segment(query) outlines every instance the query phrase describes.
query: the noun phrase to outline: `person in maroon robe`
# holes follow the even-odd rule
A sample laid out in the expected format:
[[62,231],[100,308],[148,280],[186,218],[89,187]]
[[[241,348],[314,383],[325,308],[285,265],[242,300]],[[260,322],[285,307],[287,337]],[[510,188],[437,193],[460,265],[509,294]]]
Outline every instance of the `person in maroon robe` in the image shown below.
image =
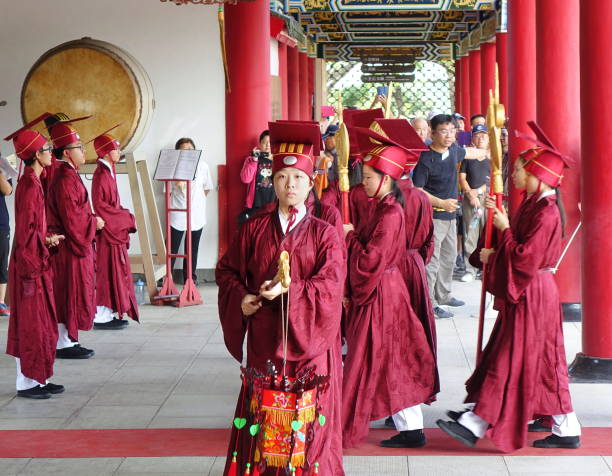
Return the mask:
[[[422,324],[434,357],[437,357],[437,346],[435,320],[429,296],[425,266],[429,261],[433,253],[434,236],[433,231],[433,209],[427,196],[421,191],[415,188],[409,175],[416,165],[419,159],[419,152],[428,148],[408,120],[400,119],[375,119],[372,129],[393,140],[398,142],[411,152],[405,165],[404,174],[397,183],[403,194],[406,238],[406,247],[404,258],[401,262],[400,269],[409,293],[412,307]],[[436,358],[436,379],[431,398],[425,402],[429,404],[435,401],[435,396],[440,390],[439,378]],[[386,426],[395,427],[391,417],[385,421]]]
[[[471,377],[466,383],[468,411],[447,413],[454,421],[438,420],[437,424],[449,435],[469,446],[474,446],[487,432],[498,448],[507,453],[525,446],[529,420],[538,415],[552,416],[552,435],[534,442],[533,446],[541,448],[579,448],[581,429],[571,403],[567,365],[565,357],[561,309],[558,290],[553,274],[557,267],[561,249],[562,222],[556,194],[569,159],[557,151],[535,123],[528,123],[538,136],[537,147],[524,152],[516,163],[513,178],[516,188],[524,188],[531,196],[522,203],[511,227],[505,210],[495,209],[494,224],[499,233],[495,249],[480,249],[478,260],[472,254],[472,262],[477,265],[488,264],[490,273],[485,286],[495,297],[495,308],[499,313],[489,340]],[[495,202],[489,197],[486,207],[495,208]]]
[[356,132],[364,150],[363,189],[375,202],[370,219],[356,232],[351,225],[345,225],[348,254],[348,278],[350,286],[350,301],[346,333],[348,351],[345,362],[343,386],[343,444],[346,448],[359,445],[367,434],[370,421],[393,415],[394,422],[400,433],[380,444],[387,447],[419,447],[426,444],[420,403],[431,401],[435,383],[435,359],[422,325],[412,308],[407,288],[400,270],[405,252],[405,231],[403,197],[397,182],[401,177],[410,151],[400,144],[369,129],[357,128]]
[[[286,375],[292,377],[307,367],[314,366],[317,374],[330,376],[330,387],[320,398],[321,410],[326,417],[327,424],[318,428],[306,451],[306,465],[301,469],[303,475],[321,474],[343,476],[340,414],[342,371],[340,352],[340,323],[342,292],[345,271],[342,246],[336,228],[315,217],[305,203],[313,185],[314,157],[318,156],[320,133],[317,124],[276,122],[269,126],[273,152],[273,179],[279,207],[256,214],[243,224],[234,243],[216,266],[216,277],[219,288],[219,312],[226,346],[236,361],[243,362],[243,341],[247,334],[246,366],[265,373],[267,361],[272,361],[280,370],[286,354]],[[281,294],[288,291],[277,285],[268,291],[268,285],[275,274],[280,253],[285,250],[289,252],[291,283],[288,292],[289,320],[285,355],[281,335]],[[253,462],[250,434],[233,427],[225,475],[232,466],[232,453],[236,450],[236,474],[243,474],[247,464]],[[269,465],[262,475],[275,475],[278,469]],[[245,392],[244,387],[238,399],[236,415],[240,417],[240,403]],[[257,298],[257,293],[263,297],[262,303]]]
[[78,359],[90,358],[95,352],[78,344],[78,330],[91,330],[95,313],[95,254],[94,243],[96,231],[104,227],[104,220],[93,215],[87,191],[77,171],[80,166],[85,163],[84,147],[77,132],[70,124],[77,120],[66,121],[59,122],[51,128],[51,137],[58,164],[53,181],[50,185],[47,200],[47,214],[49,229],[52,233],[64,235],[66,239],[58,246],[57,252],[51,256],[51,264],[55,277],[55,286],[54,291],[58,322],[57,358]]
[[11,314],[8,328],[7,353],[15,357],[17,368],[16,388],[18,397],[37,399],[48,399],[51,395],[64,392],[64,386],[47,382],[53,375],[57,334],[57,321],[54,302],[52,277],[49,265],[49,247],[55,247],[65,237],[57,235],[48,235],[46,222],[44,193],[40,178],[43,169],[51,164],[51,147],[44,136],[30,128],[42,119],[38,118],[4,140],[13,139],[17,156],[25,162],[24,172],[16,187],[15,200],[19,205],[15,210],[15,224],[14,245],[9,265]]
[[128,252],[130,240],[130,233],[136,233],[135,217],[126,209],[121,206],[117,185],[115,165],[120,159],[120,142],[108,133],[115,127],[93,139],[94,147],[98,156],[98,164],[92,181],[92,201],[95,214],[104,220],[106,226],[100,231],[96,241],[96,314],[94,320],[94,328],[108,330],[125,328],[128,324],[128,320],[123,320],[124,313],[138,322],[138,306],[136,301]]

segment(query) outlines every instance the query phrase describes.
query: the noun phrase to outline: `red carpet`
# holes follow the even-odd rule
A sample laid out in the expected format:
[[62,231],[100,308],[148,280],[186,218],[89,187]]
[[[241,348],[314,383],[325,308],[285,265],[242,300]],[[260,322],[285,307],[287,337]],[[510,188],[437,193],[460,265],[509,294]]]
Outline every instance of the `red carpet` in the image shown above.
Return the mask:
[[[8,430],[0,431],[0,458],[67,458],[90,457],[157,457],[180,456],[224,456],[226,453],[229,430],[223,429],[121,429],[95,430]],[[394,434],[392,430],[372,429],[367,442],[359,448],[346,450],[344,454],[365,456],[414,455],[430,456],[443,455],[501,455],[488,439],[483,439],[474,450],[467,448],[446,435],[440,429],[425,429],[429,443],[425,447],[413,450],[405,449],[386,449],[378,446],[377,442]],[[586,456],[612,456],[612,428],[583,428],[582,447],[576,450],[547,450],[528,447],[511,454],[516,455],[537,455],[556,456],[563,455]],[[530,434],[530,441],[546,435],[541,434]]]

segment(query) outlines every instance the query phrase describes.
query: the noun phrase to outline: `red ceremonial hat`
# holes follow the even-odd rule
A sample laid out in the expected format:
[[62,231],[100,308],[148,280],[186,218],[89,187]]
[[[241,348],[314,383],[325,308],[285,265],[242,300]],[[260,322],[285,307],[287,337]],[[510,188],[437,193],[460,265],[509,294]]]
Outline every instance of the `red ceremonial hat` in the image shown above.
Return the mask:
[[356,127],[361,127],[368,128],[374,120],[384,118],[384,113],[381,107],[374,109],[361,110],[345,109],[343,112],[343,121],[347,128],[349,137],[350,156],[359,156],[360,150],[358,144],[358,140],[353,129]]
[[96,137],[93,139],[93,143],[95,151],[96,151],[97,157],[102,158],[113,150],[117,150],[120,149],[120,141],[108,133],[121,125],[123,123],[119,123]]
[[516,136],[530,141],[536,144],[536,147],[524,151],[520,155],[525,161],[524,169],[545,183],[554,188],[560,186],[562,181],[565,168],[569,168],[574,161],[572,158],[562,153],[557,149],[539,126],[533,121],[527,121],[528,126],[535,132],[536,139],[521,133],[519,131],[515,131]]
[[321,147],[321,142],[320,129],[317,122],[309,121],[279,121],[269,123],[270,138],[273,161],[272,172],[273,174],[284,168],[291,167],[304,171],[310,177],[312,177],[315,169],[316,158],[320,155]]
[[400,143],[394,140],[377,133],[371,129],[357,127],[355,130],[364,165],[367,165],[384,174],[388,175],[393,179],[398,180],[404,175],[407,163],[413,152]]
[[23,160],[31,159],[39,149],[43,148],[48,143],[48,139],[40,133],[31,129],[35,125],[43,121],[51,115],[50,113],[44,113],[5,138],[6,141],[13,140],[16,155]]
[[376,119],[372,125],[371,129],[383,136],[399,144],[404,148],[410,152],[406,162],[404,173],[409,173],[417,164],[420,156],[420,152],[429,150],[411,124],[405,119]]
[[82,140],[77,132],[70,124],[93,117],[90,115],[88,116],[80,117],[75,119],[61,120],[52,125],[50,129],[50,136],[53,143],[53,148],[58,149]]

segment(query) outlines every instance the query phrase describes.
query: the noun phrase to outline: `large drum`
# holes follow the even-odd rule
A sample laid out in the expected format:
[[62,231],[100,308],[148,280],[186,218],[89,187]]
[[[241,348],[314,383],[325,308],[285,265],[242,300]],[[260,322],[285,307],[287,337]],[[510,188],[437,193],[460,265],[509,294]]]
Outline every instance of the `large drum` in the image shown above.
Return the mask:
[[[133,151],[144,138],[151,121],[155,104],[151,82],[144,69],[136,59],[123,50],[109,43],[89,38],[85,38],[62,44],[44,53],[33,66],[24,81],[21,97],[22,118],[26,123],[45,112],[55,113],[62,112],[73,118],[89,115],[94,115],[91,119],[74,124],[84,143],[118,123],[123,124],[112,132],[120,141],[124,151]],[[91,142],[87,147],[87,161],[92,162],[97,159]]]

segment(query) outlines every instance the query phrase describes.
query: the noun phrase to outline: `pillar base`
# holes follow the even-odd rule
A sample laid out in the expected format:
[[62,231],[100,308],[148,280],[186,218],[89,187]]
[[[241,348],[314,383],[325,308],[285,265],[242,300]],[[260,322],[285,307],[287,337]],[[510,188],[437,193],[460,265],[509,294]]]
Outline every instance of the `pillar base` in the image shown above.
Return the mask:
[[581,322],[581,316],[582,310],[581,303],[562,303],[563,321],[566,322]]
[[569,375],[572,383],[612,383],[612,359],[590,357],[582,353],[578,353],[569,367]]

